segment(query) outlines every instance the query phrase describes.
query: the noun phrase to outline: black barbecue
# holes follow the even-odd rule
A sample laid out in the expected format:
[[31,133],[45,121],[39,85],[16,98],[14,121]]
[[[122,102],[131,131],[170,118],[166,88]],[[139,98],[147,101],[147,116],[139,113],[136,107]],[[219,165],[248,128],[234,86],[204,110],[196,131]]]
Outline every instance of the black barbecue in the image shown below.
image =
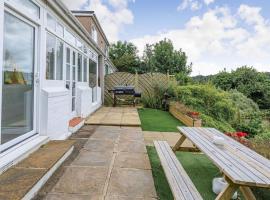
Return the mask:
[[141,93],[136,92],[134,87],[132,86],[118,86],[114,87],[114,89],[108,91],[112,93],[113,93],[113,97],[114,101],[113,106],[116,106],[117,102],[117,96],[120,95],[131,96],[133,97],[131,102],[132,102],[133,106],[135,106],[136,102],[136,98],[140,98],[141,97]]

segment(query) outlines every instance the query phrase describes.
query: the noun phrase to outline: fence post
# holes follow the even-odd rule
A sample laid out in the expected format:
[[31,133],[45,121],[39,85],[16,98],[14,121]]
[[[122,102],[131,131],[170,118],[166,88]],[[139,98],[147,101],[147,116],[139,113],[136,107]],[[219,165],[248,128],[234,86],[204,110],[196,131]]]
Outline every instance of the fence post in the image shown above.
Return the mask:
[[136,69],[135,78],[135,88],[137,92],[139,90],[138,83],[138,76],[139,76],[137,71]]

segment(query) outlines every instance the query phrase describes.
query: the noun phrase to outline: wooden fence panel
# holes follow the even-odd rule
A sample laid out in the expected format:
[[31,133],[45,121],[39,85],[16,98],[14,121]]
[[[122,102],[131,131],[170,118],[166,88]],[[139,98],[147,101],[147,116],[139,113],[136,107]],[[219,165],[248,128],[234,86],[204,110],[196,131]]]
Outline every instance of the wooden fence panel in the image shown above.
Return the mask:
[[107,91],[112,89],[116,86],[123,86],[127,85],[134,86],[137,92],[141,92],[143,96],[147,95],[151,95],[154,91],[154,87],[155,85],[168,86],[169,82],[172,81],[173,78],[167,74],[157,73],[134,74],[133,74],[125,72],[116,72],[105,76],[105,89],[104,93],[105,97],[105,104],[108,105],[112,105],[113,101],[112,94]]

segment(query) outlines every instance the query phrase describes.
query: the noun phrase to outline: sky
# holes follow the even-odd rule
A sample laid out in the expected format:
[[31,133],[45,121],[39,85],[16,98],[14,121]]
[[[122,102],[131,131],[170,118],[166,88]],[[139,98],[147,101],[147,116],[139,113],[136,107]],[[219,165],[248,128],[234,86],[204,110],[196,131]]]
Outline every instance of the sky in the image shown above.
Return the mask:
[[230,71],[244,65],[252,66],[259,71],[270,71],[270,0],[75,0],[61,0],[71,9],[94,10],[108,38],[111,43],[121,40],[125,40],[134,43],[137,47],[139,51],[138,55],[142,56],[144,48],[146,44],[153,44],[165,38],[171,39],[176,49],[181,49],[187,53],[188,61],[193,63],[192,75],[205,75],[214,74],[225,69]]

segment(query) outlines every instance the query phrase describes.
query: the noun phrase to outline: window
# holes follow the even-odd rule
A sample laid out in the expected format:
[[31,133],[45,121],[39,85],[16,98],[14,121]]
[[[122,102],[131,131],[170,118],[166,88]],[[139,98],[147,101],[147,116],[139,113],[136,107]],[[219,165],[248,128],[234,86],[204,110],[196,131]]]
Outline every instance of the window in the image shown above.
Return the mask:
[[63,43],[56,39],[56,37],[48,33],[47,32],[46,51],[46,79],[51,80],[63,80]]
[[83,50],[83,46],[81,42],[78,40],[77,41],[76,45],[78,49]]
[[83,81],[86,82],[87,82],[87,58],[84,58],[84,62],[83,71]]
[[40,10],[39,6],[34,3],[33,1],[29,0],[12,0],[16,3],[23,7],[29,15],[34,16],[37,18],[40,18]]
[[60,35],[58,36],[64,37],[64,27],[59,23],[57,23],[56,29],[56,33]]
[[55,79],[54,78],[54,74],[55,58],[55,54],[56,38],[53,36],[47,33],[46,50],[46,79],[51,80]]
[[63,80],[63,42],[61,42],[57,41],[57,50],[56,65],[56,80]]
[[82,55],[80,54],[78,54],[78,70],[77,68],[78,72],[78,82],[81,82],[82,80]]
[[48,13],[47,14],[47,25],[51,30],[56,31],[56,23],[57,23],[55,19]]
[[76,39],[72,33],[70,33],[67,29],[65,32],[65,39],[71,44],[75,46],[76,42]]
[[96,43],[98,39],[97,38],[97,32],[95,27],[93,25],[92,27],[92,31],[91,29],[92,33],[92,38]]

